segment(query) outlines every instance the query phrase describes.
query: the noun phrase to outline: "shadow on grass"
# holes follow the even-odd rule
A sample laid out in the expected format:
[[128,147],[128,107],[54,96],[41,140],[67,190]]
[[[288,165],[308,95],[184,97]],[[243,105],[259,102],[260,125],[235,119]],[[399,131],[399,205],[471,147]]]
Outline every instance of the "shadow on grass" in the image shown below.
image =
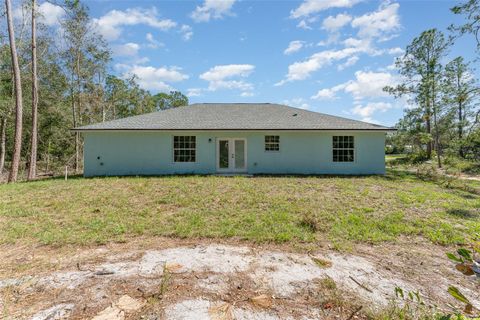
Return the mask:
[[458,208],[454,208],[452,209],[448,209],[446,212],[450,215],[461,218],[466,219],[473,219],[478,217],[480,215],[479,214],[471,210],[464,209]]
[[[84,178],[82,174],[75,174],[73,175],[69,175],[67,179],[67,181],[70,180],[77,180],[82,179]],[[44,180],[65,180],[65,177],[63,176],[57,176],[53,177],[47,178]]]
[[[84,179],[86,180],[108,178],[123,179],[139,178],[146,179],[167,179],[176,177],[180,178],[195,177],[211,177],[234,178],[238,177],[255,178],[273,178],[277,177],[288,178],[322,178],[329,179],[333,178],[342,179],[365,178],[377,178],[382,180],[395,181],[399,181],[408,178],[420,180],[414,173],[403,171],[404,170],[387,169],[386,175],[378,174],[366,174],[362,175],[354,174],[294,174],[290,173],[286,174],[261,174],[263,173],[255,174],[174,174],[152,175],[127,175],[97,176],[85,177],[81,174],[69,175],[67,180],[77,180]],[[48,181],[52,180],[57,181],[64,180],[65,176],[59,175],[52,177],[45,177],[34,180],[37,181]],[[21,182],[29,182],[31,181],[23,180]]]
[[418,180],[422,180],[413,172],[408,171],[404,170],[401,170],[391,168],[387,169],[386,174],[382,176],[378,176],[386,180],[391,181],[396,181],[408,179]]
[[479,195],[475,192],[469,193],[461,192],[459,195],[463,198],[467,200],[473,200],[479,198]]
[[[380,175],[373,174],[369,175],[361,175],[345,174],[341,175],[331,174],[161,174],[159,175],[126,175],[114,176],[116,175],[108,176],[97,176],[85,177],[81,175],[69,176],[68,179],[83,179],[87,180],[94,179],[100,179],[104,178],[107,179],[111,178],[120,179],[129,179],[133,178],[152,179],[186,178],[191,177],[217,177],[231,179],[240,177],[251,178],[273,178],[277,177],[288,178],[339,178],[343,179],[377,177],[384,177]],[[40,180],[64,180],[63,175],[58,177],[50,177]]]
[[[270,178],[276,178],[274,177],[305,179],[311,178],[326,179],[365,179],[372,178],[380,181],[397,182],[418,182],[420,181],[433,183],[445,189],[455,191],[462,197],[466,199],[476,199],[480,194],[480,188],[475,188],[466,181],[456,179],[454,183],[445,184],[441,180],[425,177],[420,177],[414,172],[401,169],[388,168],[385,175],[352,175],[346,174],[342,175],[336,174],[258,174],[250,175],[246,174],[242,175],[225,175],[203,174],[179,174],[157,175],[134,175],[112,176],[103,176],[85,177],[81,174],[77,174],[68,176],[68,180],[79,180],[83,179],[87,180],[96,179],[129,179],[133,178],[150,179],[163,179],[180,178],[203,177],[221,177],[227,179],[231,179],[239,177],[243,177],[255,179]],[[35,181],[60,181],[64,180],[64,176],[59,175],[54,177],[46,177]],[[19,183],[25,183],[31,181],[22,181]]]

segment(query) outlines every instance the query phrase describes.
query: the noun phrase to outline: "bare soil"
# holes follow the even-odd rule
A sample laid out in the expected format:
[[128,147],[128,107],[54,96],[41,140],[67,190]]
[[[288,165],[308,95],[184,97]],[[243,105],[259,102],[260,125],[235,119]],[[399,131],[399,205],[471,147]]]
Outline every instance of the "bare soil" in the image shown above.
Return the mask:
[[376,245],[359,245],[350,253],[342,253],[325,248],[292,247],[280,245],[257,245],[236,241],[183,240],[166,238],[148,238],[94,247],[65,247],[4,245],[0,247],[0,318],[11,319],[117,319],[303,319],[364,318],[389,307],[395,299],[395,288],[400,286],[405,292],[418,291],[426,305],[436,305],[439,310],[446,310],[460,305],[447,294],[448,285],[455,285],[471,300],[476,308],[480,308],[480,283],[459,275],[445,256],[446,248],[429,244],[419,239],[417,244],[410,239],[404,243]]

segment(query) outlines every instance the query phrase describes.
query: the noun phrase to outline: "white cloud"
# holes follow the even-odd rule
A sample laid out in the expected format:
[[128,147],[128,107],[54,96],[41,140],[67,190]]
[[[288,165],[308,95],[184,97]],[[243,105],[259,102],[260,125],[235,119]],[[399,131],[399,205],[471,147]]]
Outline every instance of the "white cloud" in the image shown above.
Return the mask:
[[353,56],[349,58],[348,58],[346,62],[342,64],[338,65],[337,69],[340,71],[344,70],[346,68],[354,65],[359,61],[359,57],[357,56]]
[[100,34],[104,36],[108,40],[115,40],[119,38],[123,31],[123,26],[146,25],[164,31],[171,29],[177,26],[177,23],[169,19],[162,19],[158,17],[157,9],[153,8],[149,9],[135,8],[129,8],[124,11],[118,10],[112,10],[100,18],[92,19],[93,23],[97,28]]
[[229,80],[227,81],[220,81],[210,82],[209,86],[209,90],[212,91],[216,91],[221,89],[225,89],[230,90],[236,89],[240,90],[244,92],[253,90],[253,86],[251,83],[241,80]]
[[253,86],[251,83],[247,82],[242,79],[248,77],[252,73],[255,68],[255,66],[247,64],[232,64],[228,65],[220,65],[213,67],[198,77],[209,82],[208,91],[216,91],[220,89],[237,89],[243,92],[250,92],[253,90]]
[[[374,38],[368,37],[353,38],[351,37],[346,39],[342,42],[345,48],[336,50],[327,50],[318,52],[312,55],[303,61],[298,61],[288,66],[288,73],[284,79],[274,85],[280,86],[288,82],[294,81],[305,80],[314,72],[335,62],[339,63],[336,69],[341,70],[353,65],[359,61],[359,54],[367,54],[371,56],[378,56],[386,53],[393,54],[398,54],[401,48],[383,49],[379,49],[374,46]],[[325,41],[321,41],[316,45],[323,46],[338,40],[334,37]],[[381,5],[382,10],[391,10],[389,6]],[[375,30],[387,30],[387,28],[378,28]],[[340,33],[336,32],[330,34],[334,36]],[[379,35],[381,34],[376,32],[371,34]],[[374,20],[382,20],[379,18],[374,18]],[[358,34],[363,34],[361,29]],[[376,16],[373,12],[369,14]],[[341,63],[344,59],[345,62]],[[377,12],[383,12],[381,10]],[[390,30],[396,30],[396,28]]]
[[311,99],[320,100],[333,100],[337,98],[336,94],[337,92],[342,90],[345,88],[345,84],[341,84],[331,88],[327,88],[319,90],[316,95],[312,96]]
[[147,90],[158,91],[169,91],[173,88],[167,83],[178,82],[188,79],[188,75],[182,73],[181,68],[173,66],[169,67],[160,67],[158,68],[150,66],[132,65],[134,66],[121,65],[117,65],[117,69],[124,69],[123,77],[128,78],[134,75],[138,78],[138,84],[143,88]]
[[193,34],[193,32],[191,26],[185,24],[181,26],[180,31],[180,32],[182,35],[183,40],[188,41],[192,38]]
[[38,6],[38,12],[40,13],[41,17],[39,18],[44,24],[48,26],[52,26],[59,25],[60,21],[64,16],[65,15],[65,11],[62,7],[52,4],[49,2],[45,2]]
[[[38,22],[43,24],[49,27],[59,26],[62,19],[66,14],[65,10],[61,7],[57,5],[53,4],[49,2],[45,2],[40,5],[39,6],[37,2],[37,18]],[[13,7],[13,17],[15,21],[21,24],[25,25],[31,21],[31,11],[27,6],[23,5],[19,5]]]
[[327,40],[322,40],[317,43],[317,46],[327,46],[336,43],[338,43],[338,41],[340,37],[340,33],[339,32],[335,32],[333,33],[329,33]]
[[312,30],[312,27],[309,26],[306,20],[301,20],[297,25],[298,28],[301,28],[307,30]]
[[311,73],[316,71],[327,65],[330,65],[332,62],[342,60],[350,57],[361,51],[360,49],[356,48],[345,48],[340,50],[329,50],[323,51],[316,53],[305,60],[300,62],[296,62],[292,64],[288,67],[288,73],[285,79],[275,84],[279,86],[287,82],[307,79]]
[[144,64],[150,61],[151,60],[147,57],[135,57],[135,59],[133,59],[133,63],[139,65]]
[[339,14],[336,16],[330,16],[323,20],[322,24],[321,29],[328,31],[328,36],[327,40],[323,40],[317,43],[318,46],[325,46],[338,43],[341,36],[339,30],[346,25],[352,20],[351,16],[347,14]]
[[393,3],[383,2],[377,11],[371,12],[355,18],[352,20],[351,25],[354,28],[358,28],[358,36],[361,38],[379,38],[381,41],[390,39],[400,28],[400,19],[398,13],[399,3]]
[[403,49],[399,47],[394,47],[396,48],[392,48],[388,49],[388,54],[393,55],[403,55],[405,53],[404,49]]
[[126,44],[116,45],[112,47],[113,51],[114,54],[118,56],[128,56],[132,57],[137,56],[140,46],[136,43],[124,43]]
[[207,22],[213,19],[219,19],[226,15],[232,15],[231,9],[236,0],[205,0],[202,6],[197,6],[195,10],[189,16],[196,22]]
[[372,39],[368,38],[348,38],[342,42],[346,45],[344,46],[350,47],[357,48],[359,51],[367,54],[373,56],[381,55],[384,51],[376,48],[372,42]]
[[188,97],[192,97],[201,96],[202,94],[202,89],[200,88],[190,88],[188,89],[187,90],[187,95]]
[[354,74],[356,79],[348,82],[345,86],[344,91],[353,95],[354,99],[372,98],[385,97],[389,96],[388,93],[384,92],[383,89],[386,86],[392,86],[396,84],[397,80],[395,76],[390,73],[384,72],[358,71]]
[[291,11],[290,18],[299,18],[309,16],[316,13],[323,11],[330,8],[349,8],[362,0],[305,0],[299,7]]
[[255,67],[253,65],[245,64],[231,64],[229,65],[222,65],[216,66],[210,69],[206,72],[200,75],[201,79],[209,81],[220,81],[229,78],[237,76],[245,77],[249,75],[253,71]]
[[397,82],[397,78],[393,75],[387,72],[356,71],[355,76],[355,80],[351,80],[333,87],[319,90],[316,95],[312,96],[312,99],[336,99],[336,93],[340,91],[351,94],[356,101],[366,98],[375,98],[388,97],[387,93],[382,90],[386,86],[394,86]]
[[378,122],[372,119],[372,117],[374,114],[379,112],[383,113],[389,110],[393,107],[391,103],[381,102],[371,102],[364,105],[357,105],[349,111],[353,114],[357,115],[361,117],[363,121],[372,122]]
[[283,101],[282,103],[289,106],[298,108],[308,110],[310,109],[310,105],[302,98],[295,98],[288,100],[288,99]]
[[153,49],[164,46],[164,44],[155,39],[153,35],[151,33],[147,33],[146,35],[146,39],[148,43],[147,45],[148,47]]
[[310,30],[314,29],[309,25],[319,20],[319,17],[317,16],[311,16],[313,17],[309,17],[301,19],[297,25],[298,28],[301,28],[305,30]]
[[291,54],[300,50],[304,45],[304,41],[296,40],[290,42],[286,50],[285,48],[284,54],[287,55]]
[[388,65],[385,69],[390,71],[391,70],[396,70],[397,68],[395,64],[395,62],[391,63],[393,64]]
[[318,91],[317,94],[311,97],[312,99],[323,100],[332,100],[336,98],[336,94],[334,90],[330,89],[322,89]]
[[329,31],[329,32],[333,32],[337,31],[349,23],[352,19],[351,15],[345,14],[339,14],[336,16],[330,16],[323,20],[322,27],[322,29]]

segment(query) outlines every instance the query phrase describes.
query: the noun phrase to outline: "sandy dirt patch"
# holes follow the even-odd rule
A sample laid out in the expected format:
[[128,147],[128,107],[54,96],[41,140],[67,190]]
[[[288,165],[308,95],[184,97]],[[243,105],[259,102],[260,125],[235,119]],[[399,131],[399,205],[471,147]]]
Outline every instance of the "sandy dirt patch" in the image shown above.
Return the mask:
[[[341,315],[346,318],[360,306],[363,312],[374,312],[387,307],[395,297],[395,288],[399,287],[406,291],[418,291],[426,302],[439,305],[457,304],[445,291],[451,283],[458,286],[476,307],[480,307],[480,284],[463,279],[457,275],[438,247],[425,249],[419,244],[417,251],[392,245],[359,247],[353,255],[326,250],[315,252],[292,252],[279,247],[254,247],[247,245],[212,243],[193,244],[179,241],[170,244],[114,245],[98,248],[59,252],[55,254],[38,251],[36,257],[22,258],[28,267],[15,270],[14,263],[20,259],[13,254],[14,250],[5,250],[2,270],[9,277],[0,277],[0,308],[5,316],[14,319],[93,319],[97,320],[150,319],[263,319],[315,319]],[[342,294],[342,304],[332,297],[331,289]]]

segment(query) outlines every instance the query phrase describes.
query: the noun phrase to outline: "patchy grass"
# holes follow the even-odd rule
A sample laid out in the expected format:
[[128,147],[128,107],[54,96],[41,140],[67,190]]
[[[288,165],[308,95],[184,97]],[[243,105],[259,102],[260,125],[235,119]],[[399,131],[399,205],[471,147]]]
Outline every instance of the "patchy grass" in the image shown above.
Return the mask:
[[332,266],[332,262],[328,260],[320,258],[314,257],[312,257],[312,259],[315,263],[315,264],[321,268],[330,268]]
[[385,158],[386,163],[394,162],[398,160],[406,159],[407,157],[407,155],[405,154],[387,154],[386,153]]
[[[385,158],[386,165],[391,168],[417,170],[421,167],[424,169],[429,168],[432,170],[437,170],[437,158],[433,157],[429,160],[424,157],[424,155],[418,154],[387,154]],[[451,175],[461,175],[473,177],[480,175],[480,162],[473,160],[460,158],[455,156],[442,157],[442,172]]]
[[210,237],[215,238],[233,237],[259,242],[304,242],[329,241],[341,246],[359,242],[374,243],[384,241],[394,241],[400,237],[421,236],[433,242],[446,245],[463,243],[480,235],[480,183],[467,181],[446,186],[430,181],[422,181],[412,174],[390,170],[386,176],[352,177],[252,177],[187,176],[74,179],[67,181],[53,179],[26,183],[0,185],[0,243],[39,243],[52,245],[105,243],[111,241],[126,241],[129,237],[142,236]]
[[445,170],[449,173],[454,174],[463,173],[469,175],[480,175],[480,162],[472,160],[467,160],[455,157],[446,157],[444,161]]

